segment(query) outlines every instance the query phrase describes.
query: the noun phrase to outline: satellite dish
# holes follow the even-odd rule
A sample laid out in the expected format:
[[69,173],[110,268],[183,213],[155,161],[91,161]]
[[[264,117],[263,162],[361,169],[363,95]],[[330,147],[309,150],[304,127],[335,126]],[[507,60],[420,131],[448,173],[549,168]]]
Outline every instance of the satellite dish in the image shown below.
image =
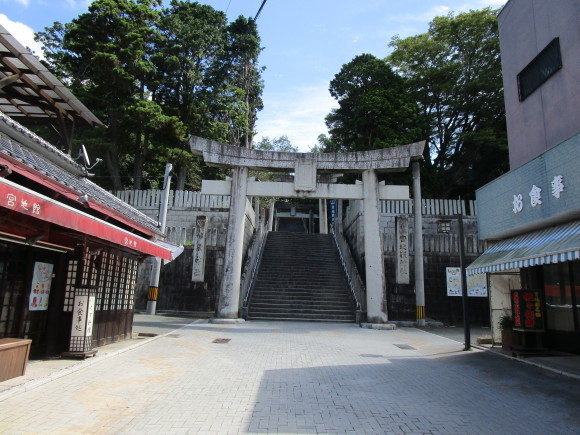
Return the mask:
[[90,161],[87,150],[86,149],[83,143],[81,146],[81,154],[83,158],[85,165],[85,167],[89,167],[90,165]]

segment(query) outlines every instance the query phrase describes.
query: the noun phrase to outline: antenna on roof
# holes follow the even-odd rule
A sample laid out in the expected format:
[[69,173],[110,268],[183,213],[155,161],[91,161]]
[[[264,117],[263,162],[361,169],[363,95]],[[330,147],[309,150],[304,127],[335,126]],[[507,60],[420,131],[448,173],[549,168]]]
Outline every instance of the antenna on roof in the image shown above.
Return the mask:
[[82,157],[85,169],[90,170],[103,161],[102,159],[98,158],[97,158],[95,162],[92,166],[90,160],[88,153],[84,144],[81,144],[81,148],[79,151],[79,155],[73,160],[78,161]]

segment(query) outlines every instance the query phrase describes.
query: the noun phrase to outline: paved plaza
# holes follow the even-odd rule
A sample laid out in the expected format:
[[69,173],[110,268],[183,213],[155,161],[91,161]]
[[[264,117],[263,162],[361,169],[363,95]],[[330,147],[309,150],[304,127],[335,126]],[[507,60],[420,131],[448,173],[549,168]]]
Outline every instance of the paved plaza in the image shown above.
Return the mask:
[[106,358],[101,358],[35,388],[0,398],[0,434],[38,433],[139,433],[163,434],[194,433],[220,434],[259,433],[311,434],[322,433],[377,434],[551,434],[580,433],[580,381],[481,350],[464,352],[462,343],[413,328],[400,328],[394,331],[363,329],[354,324],[337,324],[286,322],[249,322],[237,325],[220,325],[198,320],[175,330],[160,323],[158,330],[165,335],[146,339]]

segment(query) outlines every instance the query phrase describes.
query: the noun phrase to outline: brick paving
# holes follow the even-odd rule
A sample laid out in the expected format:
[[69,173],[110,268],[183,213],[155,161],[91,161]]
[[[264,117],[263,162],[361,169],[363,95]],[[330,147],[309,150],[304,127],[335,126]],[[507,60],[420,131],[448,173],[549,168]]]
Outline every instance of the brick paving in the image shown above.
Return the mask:
[[[393,331],[363,329],[353,324],[335,324],[256,321],[238,325],[219,325],[196,321],[172,333],[93,364],[31,390],[11,396],[0,402],[0,434],[41,433],[222,434],[259,433],[313,434],[320,433],[365,434],[511,434],[580,433],[580,381],[477,350],[463,352],[461,343],[412,328],[403,328]],[[230,338],[229,343],[213,343],[216,338]]]

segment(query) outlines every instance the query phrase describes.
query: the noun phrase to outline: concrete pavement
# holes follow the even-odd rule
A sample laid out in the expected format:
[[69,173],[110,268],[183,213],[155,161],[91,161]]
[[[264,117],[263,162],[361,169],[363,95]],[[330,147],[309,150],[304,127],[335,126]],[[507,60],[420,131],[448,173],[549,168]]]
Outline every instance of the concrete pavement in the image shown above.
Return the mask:
[[129,347],[33,389],[6,397],[0,404],[0,432],[9,434],[30,433],[224,433],[286,433],[290,434],[345,433],[481,434],[494,433],[578,433],[580,429],[580,382],[480,350],[463,352],[461,343],[413,328],[384,331],[363,329],[353,324],[332,324],[289,322],[249,322],[238,325],[217,325],[198,320],[168,334]]

